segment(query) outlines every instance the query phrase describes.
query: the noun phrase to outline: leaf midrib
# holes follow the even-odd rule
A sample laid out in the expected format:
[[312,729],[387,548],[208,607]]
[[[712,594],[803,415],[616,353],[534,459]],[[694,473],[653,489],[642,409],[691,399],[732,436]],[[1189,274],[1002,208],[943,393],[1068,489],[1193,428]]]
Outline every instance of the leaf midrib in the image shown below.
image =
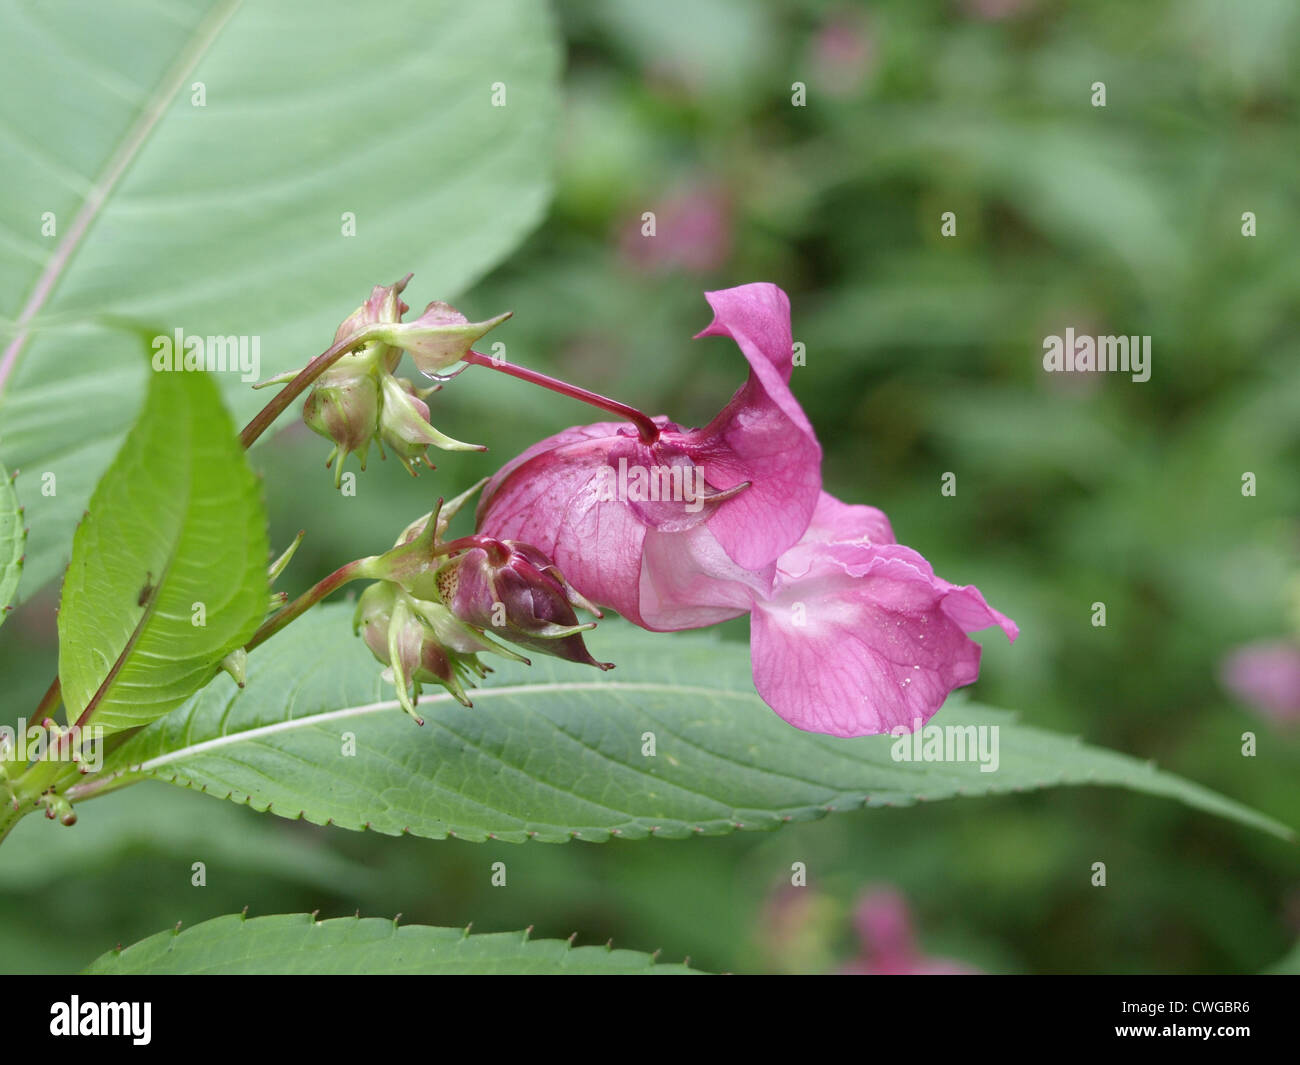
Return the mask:
[[[157,606],[166,588],[189,523],[192,519],[191,506],[193,502],[193,467],[195,460],[194,434],[189,433],[189,475],[184,482],[184,498],[179,509],[180,519],[176,536],[169,547],[160,573],[140,617],[102,682],[97,688],[76,720],[78,726],[85,727],[90,721],[96,708],[104,701],[156,612]],[[189,411],[183,423],[189,431]]]
[[[326,711],[231,733],[174,750],[157,757],[117,771],[109,780],[128,774],[152,772],[158,768],[209,751],[301,728],[307,728],[330,721],[359,717],[400,708],[400,703],[395,699]],[[539,683],[479,689],[473,693],[475,699],[491,696],[525,695],[618,690],[700,695],[712,697],[727,697],[751,700],[759,698],[755,693],[729,689],[644,682],[598,682]],[[430,705],[454,701],[452,695],[439,693],[422,697],[417,705]]]
[[15,323],[16,332],[0,358],[0,400],[4,394],[29,334],[27,326],[49,299],[101,209],[152,133],[186,79],[211,47],[230,18],[241,5],[242,0],[219,0],[205,15],[154,92],[146,101],[144,108],[89,189],[68,231],[56,247],[44,269],[38,277]]

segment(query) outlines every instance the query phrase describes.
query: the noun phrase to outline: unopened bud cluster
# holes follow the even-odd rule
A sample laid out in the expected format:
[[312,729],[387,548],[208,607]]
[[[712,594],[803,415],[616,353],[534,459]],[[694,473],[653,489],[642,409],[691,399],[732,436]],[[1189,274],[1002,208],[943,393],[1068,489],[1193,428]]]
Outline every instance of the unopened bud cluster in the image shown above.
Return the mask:
[[419,722],[416,705],[424,684],[440,684],[466,707],[472,705],[464,690],[491,671],[477,656],[492,653],[527,664],[528,659],[497,641],[503,640],[530,650],[603,669],[613,668],[592,658],[581,637],[595,622],[579,623],[575,607],[601,614],[570,586],[550,559],[531,545],[475,535],[443,544],[442,539],[447,523],[473,490],[407,527],[392,550],[368,562],[365,575],[381,578],[360,596],[353,624],[375,657],[386,666],[402,707]]
[[[436,383],[424,390],[394,374],[404,350],[410,354],[420,372],[433,378],[462,360],[477,340],[510,315],[506,314],[474,324],[444,302],[431,302],[420,317],[407,323],[400,319],[410,308],[399,298],[408,278],[389,286],[375,286],[369,299],[340,324],[335,337],[336,346],[356,337],[355,346],[321,373],[305,402],[303,414],[306,425],[335,444],[326,465],[335,463],[336,484],[340,483],[345,456],[356,453],[364,470],[371,442],[377,443],[383,456],[387,447],[414,476],[420,461],[432,468],[426,450],[431,446],[446,450],[485,450],[483,446],[461,442],[442,433],[430,424],[426,397],[442,387]],[[288,383],[298,374],[292,371],[264,383]]]

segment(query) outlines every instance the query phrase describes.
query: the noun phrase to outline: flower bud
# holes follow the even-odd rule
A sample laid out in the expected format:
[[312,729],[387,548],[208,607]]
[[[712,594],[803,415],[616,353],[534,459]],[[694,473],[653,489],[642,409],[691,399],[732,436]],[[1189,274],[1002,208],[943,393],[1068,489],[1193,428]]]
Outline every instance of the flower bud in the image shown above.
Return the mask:
[[384,675],[395,685],[400,705],[418,723],[424,723],[415,710],[424,683],[439,683],[464,706],[473,706],[465,692],[465,684],[484,677],[489,670],[477,658],[479,652],[492,652],[527,663],[526,659],[496,644],[457,620],[444,605],[415,599],[391,581],[379,581],[367,588],[358,601],[353,624],[374,656],[389,668]]
[[[341,323],[335,333],[335,343],[341,342],[353,335],[372,326],[399,322],[402,316],[410,307],[399,298],[410,279],[409,275],[390,286],[374,286],[370,297]],[[387,372],[393,372],[402,353],[375,339],[370,339],[357,349],[356,355],[344,358],[357,358],[365,361],[367,365],[376,365],[382,362]]]
[[[410,279],[410,275],[389,286],[375,286],[369,298],[337,327],[328,366],[316,379],[304,405],[303,419],[314,431],[334,442],[326,467],[339,460],[335,473],[336,486],[341,484],[343,463],[349,453],[357,452],[364,470],[370,442],[377,438],[393,450],[413,476],[419,460],[430,466],[426,451],[430,445],[446,450],[487,450],[483,446],[460,442],[431,427],[424,397],[437,388],[419,392],[410,382],[394,376],[404,350],[410,351],[420,371],[431,376],[464,359],[475,340],[511,315],[507,313],[484,322],[472,323],[444,302],[431,302],[419,319],[404,324],[400,319],[410,308],[399,297]],[[303,377],[303,370],[281,373],[253,386],[288,385]]]
[[603,669],[612,668],[612,664],[597,662],[589,653],[580,634],[594,627],[594,622],[579,624],[574,606],[602,615],[567,583],[550,559],[529,544],[480,538],[480,543],[453,557],[436,571],[434,577],[440,599],[460,621],[532,650]]
[[445,450],[486,450],[484,446],[465,443],[449,437],[435,429],[429,422],[429,410],[410,381],[383,374],[382,379],[382,403],[379,419],[379,429],[382,443],[388,445],[413,476],[417,473],[414,463],[422,460],[430,469],[434,468],[427,458],[427,447],[432,446]]
[[430,302],[419,318],[409,322],[396,322],[385,326],[378,335],[385,343],[409,352],[420,371],[426,375],[435,375],[464,359],[474,343],[494,327],[509,318],[512,312],[506,312],[486,321],[471,323],[466,317],[444,302]]
[[335,445],[327,461],[327,468],[338,458],[335,474],[336,486],[341,482],[343,464],[347,455],[354,452],[360,456],[361,468],[365,468],[367,451],[379,425],[380,399],[378,384],[371,373],[348,367],[333,367],[322,376],[306,400],[303,413],[304,420],[311,429],[332,441]]
[[398,322],[409,307],[399,298],[410,279],[409,275],[390,286],[373,286],[371,296],[339,325],[335,337],[336,343],[371,325]]
[[219,668],[230,675],[240,689],[245,688],[247,680],[247,668],[248,652],[241,647],[232,651],[223,658],[219,664]]

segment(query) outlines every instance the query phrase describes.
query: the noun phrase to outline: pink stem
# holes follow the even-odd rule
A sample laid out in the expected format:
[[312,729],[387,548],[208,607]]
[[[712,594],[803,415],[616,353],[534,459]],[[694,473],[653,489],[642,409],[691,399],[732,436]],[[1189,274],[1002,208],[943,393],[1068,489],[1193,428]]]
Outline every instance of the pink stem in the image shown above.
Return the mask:
[[640,410],[594,392],[575,386],[541,373],[471,350],[465,357],[465,362],[495,370],[583,402],[629,421],[637,426],[642,444],[652,444],[659,438],[660,431],[651,418]]

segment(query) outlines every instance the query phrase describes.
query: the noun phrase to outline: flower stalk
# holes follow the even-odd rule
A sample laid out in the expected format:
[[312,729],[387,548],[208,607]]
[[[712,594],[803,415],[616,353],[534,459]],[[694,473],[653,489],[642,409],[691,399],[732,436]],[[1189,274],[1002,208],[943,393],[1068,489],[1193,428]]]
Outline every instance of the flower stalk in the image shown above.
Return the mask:
[[653,444],[660,436],[660,430],[652,418],[636,408],[539,372],[470,350],[465,357],[465,362],[497,371],[587,404],[632,422],[637,428],[642,444]]

